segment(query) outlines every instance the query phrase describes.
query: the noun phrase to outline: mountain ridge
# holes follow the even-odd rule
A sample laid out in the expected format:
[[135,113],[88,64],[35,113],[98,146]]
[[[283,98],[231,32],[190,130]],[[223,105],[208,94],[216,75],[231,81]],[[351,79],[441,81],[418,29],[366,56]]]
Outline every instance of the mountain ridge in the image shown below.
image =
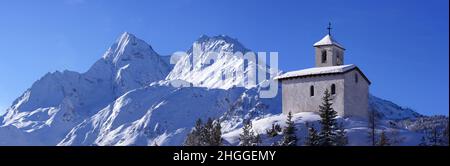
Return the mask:
[[[4,115],[0,116],[0,135],[12,135],[19,138],[0,137],[0,144],[7,145],[140,145],[181,145],[186,135],[194,124],[197,118],[206,119],[210,117],[220,119],[224,134],[239,131],[245,118],[255,121],[281,116],[281,95],[271,99],[260,98],[259,93],[262,89],[257,85],[249,87],[239,86],[248,76],[244,75],[240,77],[222,79],[222,74],[216,71],[248,73],[256,68],[261,67],[256,64],[244,65],[242,58],[226,53],[243,52],[251,51],[235,39],[224,35],[210,37],[205,35],[196,40],[191,48],[187,50],[187,55],[175,64],[168,64],[169,59],[156,53],[151,46],[144,41],[125,31],[117,40],[89,70],[84,73],[68,71],[48,73],[37,81],[18,98],[14,102]],[[391,102],[370,95],[371,106],[379,112],[382,119],[394,121],[419,118],[423,116],[410,109],[406,109]],[[182,80],[190,83],[191,87],[174,87],[169,83],[175,80]],[[219,52],[218,58],[212,63],[205,65],[201,64],[212,58],[207,52]],[[188,63],[196,56],[201,60],[196,63]],[[199,54],[194,54],[194,49],[198,49]]]

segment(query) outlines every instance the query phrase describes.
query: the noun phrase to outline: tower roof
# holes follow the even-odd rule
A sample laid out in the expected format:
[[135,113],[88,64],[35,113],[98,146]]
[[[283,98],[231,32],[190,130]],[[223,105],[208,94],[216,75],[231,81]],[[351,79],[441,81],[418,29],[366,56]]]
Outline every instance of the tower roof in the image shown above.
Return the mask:
[[288,72],[274,78],[277,79],[283,79],[295,77],[308,76],[316,75],[327,74],[342,73],[355,68],[356,66],[352,64],[348,65],[335,66],[323,67],[317,67],[300,70]]
[[346,49],[342,46],[344,45],[339,44],[337,41],[332,38],[330,34],[327,34],[326,36],[319,41],[317,42],[313,45],[314,47],[321,46],[334,45],[343,49]]
[[347,65],[334,66],[322,67],[317,67],[300,70],[288,72],[278,76],[273,79],[278,80],[282,80],[294,78],[310,77],[313,76],[326,75],[341,74],[346,73],[353,70],[358,70],[366,81],[370,84],[371,84],[370,80],[366,77],[362,71],[355,65],[351,64]]

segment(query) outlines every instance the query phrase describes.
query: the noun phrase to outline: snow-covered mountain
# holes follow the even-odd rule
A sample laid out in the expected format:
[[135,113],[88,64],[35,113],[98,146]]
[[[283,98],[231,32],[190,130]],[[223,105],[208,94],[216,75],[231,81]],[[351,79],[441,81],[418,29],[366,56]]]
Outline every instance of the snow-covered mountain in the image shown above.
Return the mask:
[[[90,69],[85,73],[80,73],[68,71],[49,73],[34,83],[24,94],[14,101],[12,105],[1,118],[1,122],[2,126],[10,126],[10,130],[15,130],[14,126],[25,133],[22,134],[29,138],[33,137],[33,141],[28,141],[25,143],[40,145],[55,145],[64,138],[67,133],[75,126],[87,118],[95,114],[100,110],[128,91],[138,88],[156,81],[164,79],[169,72],[169,67],[151,47],[145,42],[128,33],[124,33]],[[12,139],[12,144],[15,144],[16,139]],[[17,142],[18,145],[24,142]]]
[[[241,57],[231,55],[236,52],[240,52],[244,53],[250,51],[250,50],[246,48],[235,39],[233,39],[227,36],[221,36],[209,37],[204,35],[194,42],[191,48],[186,52],[188,56],[183,56],[175,65],[172,71],[168,74],[167,79],[170,80],[183,80],[193,84],[194,86],[201,87],[217,88],[228,89],[240,83],[239,81],[243,79],[242,77],[227,79],[223,79],[225,72],[242,73],[244,62]],[[212,54],[217,53],[219,54]]]
[[409,108],[405,108],[398,105],[390,101],[382,99],[372,95],[369,95],[369,106],[378,113],[379,118],[385,119],[396,120],[414,119],[419,118],[424,116],[416,112]]
[[[168,56],[160,56],[147,43],[131,34],[125,32],[86,73],[68,71],[49,73],[37,81],[14,102],[0,118],[0,145],[161,145],[181,145],[186,135],[193,127],[196,119],[216,118],[220,120],[224,137],[228,144],[234,145],[244,119],[252,119],[255,123],[255,128],[263,129],[268,126],[264,122],[282,122],[280,94],[274,98],[262,98],[258,95],[262,88],[257,85],[250,87],[237,86],[244,82],[254,69],[262,66],[245,62],[241,57],[229,53],[250,51],[235,39],[223,35],[211,37],[205,36],[200,37],[187,52],[187,56],[182,57],[176,64],[169,64]],[[386,121],[418,118],[423,116],[413,111],[400,107],[391,102],[372,96],[370,96],[370,106]],[[355,139],[366,133],[364,127],[366,123],[350,119],[343,119],[346,123]],[[315,115],[298,114],[296,123],[301,126],[306,120],[315,121]],[[173,87],[171,83],[179,80],[190,83],[193,87]],[[224,72],[236,73],[242,70],[247,74],[223,78]],[[212,56],[217,56],[214,62],[206,65],[201,62],[210,62]],[[414,135],[414,132],[401,128],[408,135]],[[414,144],[418,141],[411,138],[410,144]],[[220,53],[216,55],[207,54],[212,51]],[[353,145],[363,144],[354,140]]]

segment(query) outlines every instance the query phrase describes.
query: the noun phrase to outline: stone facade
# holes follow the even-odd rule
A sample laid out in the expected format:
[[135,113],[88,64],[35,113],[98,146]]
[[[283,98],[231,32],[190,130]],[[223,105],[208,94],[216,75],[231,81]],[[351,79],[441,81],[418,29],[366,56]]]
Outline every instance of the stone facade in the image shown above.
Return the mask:
[[363,73],[356,69],[351,71],[344,74],[345,83],[344,84],[344,94],[345,92],[344,99],[344,117],[354,117],[367,118],[369,114],[369,105],[368,101],[369,95],[369,87],[370,83],[364,78]]
[[344,65],[344,49],[342,45],[333,40],[330,35],[328,35],[314,45],[315,49],[315,61],[316,67],[297,71],[289,72],[275,78],[281,81],[282,89],[282,111],[285,115],[290,112],[294,113],[303,112],[318,112],[326,89],[328,89],[332,95],[333,109],[337,112],[339,116],[346,117],[362,118],[367,119],[369,107],[368,105],[369,89],[370,82],[360,69],[354,65]]
[[[318,46],[316,47],[315,48],[315,61],[316,67],[335,66],[339,65],[343,65],[344,59],[344,50],[338,47],[334,46]],[[326,60],[322,60],[322,56],[324,55],[326,56]]]
[[[295,113],[302,112],[318,112],[321,104],[325,89],[327,89],[331,92],[331,87],[334,83],[336,93],[332,94],[333,109],[338,112],[338,116],[365,118],[368,116],[368,99],[369,83],[362,75],[357,68],[356,68],[344,73],[328,75],[321,75],[306,77],[300,77],[285,79],[282,80],[282,111],[286,114],[289,112]],[[314,95],[311,97],[311,86],[314,87]],[[358,77],[356,82],[355,77]]]
[[[339,115],[344,115],[344,96],[345,92],[344,90],[345,84],[343,75],[333,75],[329,76],[319,76],[302,78],[298,78],[286,79],[282,81],[282,109],[285,114],[290,112],[294,113],[303,112],[319,112],[319,106],[322,102],[322,98],[325,90],[326,89],[330,90],[332,84],[335,84],[336,92],[333,96],[333,108],[337,111]],[[315,87],[314,88],[314,96],[310,95],[311,86]]]

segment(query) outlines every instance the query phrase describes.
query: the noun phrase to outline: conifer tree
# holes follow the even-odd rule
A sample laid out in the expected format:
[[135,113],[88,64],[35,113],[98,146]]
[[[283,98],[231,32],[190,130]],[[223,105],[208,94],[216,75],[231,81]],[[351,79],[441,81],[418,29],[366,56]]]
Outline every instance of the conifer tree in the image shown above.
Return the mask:
[[212,130],[214,126],[213,125],[213,120],[210,118],[209,117],[207,121],[204,125],[203,129],[201,133],[201,138],[203,146],[212,146],[210,145],[211,141],[212,135]]
[[315,126],[308,124],[310,123],[307,123],[305,124],[307,129],[308,129],[308,135],[306,139],[305,144],[307,146],[318,146],[319,144],[319,137],[317,131],[314,127]]
[[243,130],[241,134],[240,135],[240,146],[256,146],[260,144],[261,142],[259,134],[255,134],[255,133],[252,128],[252,124],[250,120],[246,120],[244,123],[244,126],[242,130]]
[[193,130],[188,134],[186,139],[184,143],[184,146],[202,146],[201,132],[203,131],[203,125],[201,119],[199,118],[196,122],[196,124]]
[[202,123],[201,119],[198,119],[195,126],[193,130],[188,134],[184,143],[185,146],[218,146],[222,145],[221,130],[221,128],[220,123],[209,118],[207,122],[208,123],[202,124]]
[[295,133],[296,130],[294,122],[292,120],[292,114],[290,111],[287,116],[286,126],[283,131],[283,138],[280,143],[281,146],[296,146],[298,141],[297,137]]
[[319,145],[322,146],[333,146],[337,145],[337,135],[336,131],[337,125],[336,121],[337,113],[332,107],[331,108],[332,104],[331,99],[332,101],[331,95],[328,90],[327,88],[324,93],[324,95],[322,99],[322,105],[319,106],[319,114],[321,118],[320,122],[321,124],[321,130],[319,134]]
[[217,121],[216,120],[214,124],[213,122],[213,128],[211,130],[211,141],[210,139],[211,144],[209,145],[214,146],[221,146],[222,144],[222,139],[221,126],[218,120]]
[[252,127],[251,122],[246,121],[245,120],[244,125],[242,129],[242,133],[240,135],[240,141],[239,145],[242,146],[252,146],[251,140],[251,136],[250,133],[252,132],[251,129]]

